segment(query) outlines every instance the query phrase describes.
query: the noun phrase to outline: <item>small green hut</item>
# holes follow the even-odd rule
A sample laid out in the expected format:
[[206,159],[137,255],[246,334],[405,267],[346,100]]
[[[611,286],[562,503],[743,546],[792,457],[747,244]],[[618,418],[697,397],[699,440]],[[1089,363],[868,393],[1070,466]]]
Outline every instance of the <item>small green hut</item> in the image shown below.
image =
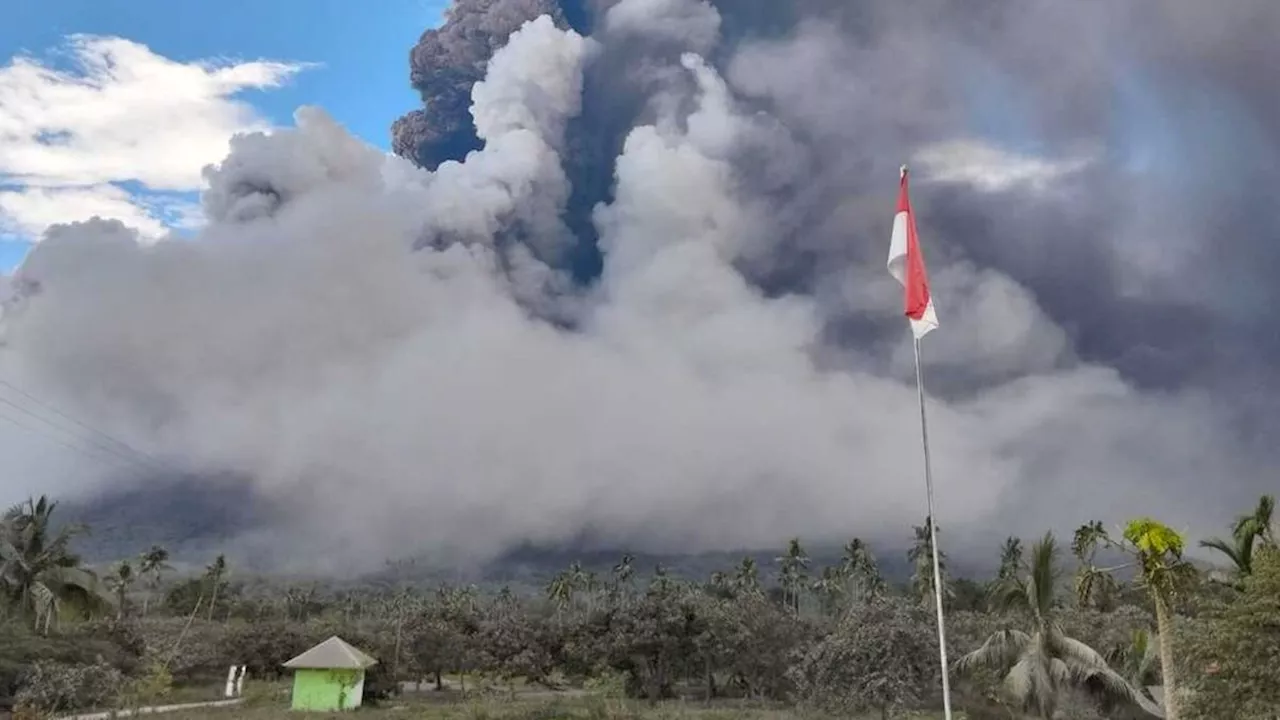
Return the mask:
[[295,710],[328,712],[358,708],[362,703],[366,669],[376,664],[377,660],[350,645],[337,636],[334,636],[285,663],[283,667],[293,669],[295,673],[291,708]]

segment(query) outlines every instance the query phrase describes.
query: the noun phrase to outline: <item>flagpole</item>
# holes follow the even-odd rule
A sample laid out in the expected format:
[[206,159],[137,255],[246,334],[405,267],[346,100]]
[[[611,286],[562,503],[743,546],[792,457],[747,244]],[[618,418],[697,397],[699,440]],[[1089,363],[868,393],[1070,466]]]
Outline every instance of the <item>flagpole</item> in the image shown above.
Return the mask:
[[923,449],[924,469],[928,508],[928,525],[932,555],[933,581],[936,609],[937,632],[939,643],[939,653],[942,682],[945,720],[952,720],[948,659],[947,655],[942,584],[936,526],[936,521],[925,398],[919,337],[913,337],[916,378],[920,415],[921,436]]

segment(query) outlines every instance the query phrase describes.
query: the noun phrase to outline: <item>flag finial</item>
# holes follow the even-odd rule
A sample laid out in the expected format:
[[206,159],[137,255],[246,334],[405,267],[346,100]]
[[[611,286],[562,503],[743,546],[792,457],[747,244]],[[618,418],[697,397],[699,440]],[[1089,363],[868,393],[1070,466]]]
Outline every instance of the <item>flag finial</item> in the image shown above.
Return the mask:
[[907,172],[908,172],[908,168],[906,164],[902,164],[900,167],[900,179],[906,176]]

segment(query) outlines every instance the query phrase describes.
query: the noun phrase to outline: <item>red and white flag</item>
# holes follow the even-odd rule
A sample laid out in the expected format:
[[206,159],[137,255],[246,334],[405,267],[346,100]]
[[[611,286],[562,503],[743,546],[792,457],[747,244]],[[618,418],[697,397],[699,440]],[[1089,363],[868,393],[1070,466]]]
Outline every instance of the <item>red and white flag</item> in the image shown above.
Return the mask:
[[893,225],[887,266],[889,273],[905,287],[905,314],[909,320],[915,338],[920,339],[939,325],[930,291],[925,263],[918,239],[916,225],[909,200],[907,172],[905,166],[901,170],[899,199]]

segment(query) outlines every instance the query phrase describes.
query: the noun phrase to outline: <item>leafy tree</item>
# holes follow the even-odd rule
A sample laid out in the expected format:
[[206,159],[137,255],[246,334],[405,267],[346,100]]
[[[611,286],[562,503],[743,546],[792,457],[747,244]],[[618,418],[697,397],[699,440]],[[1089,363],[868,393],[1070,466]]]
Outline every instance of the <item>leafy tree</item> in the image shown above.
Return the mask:
[[800,695],[808,703],[829,712],[847,714],[875,710],[885,719],[924,702],[938,675],[936,638],[930,630],[930,617],[920,605],[885,596],[873,596],[870,600],[855,606],[835,630],[811,648],[792,671]]
[[250,623],[233,622],[216,641],[215,654],[227,664],[244,664],[251,675],[256,678],[280,679],[284,673],[283,663],[308,649],[312,643],[304,625],[284,620],[269,620]]
[[43,495],[11,508],[0,518],[0,593],[8,612],[26,618],[47,633],[64,605],[75,605],[87,612],[110,608],[113,599],[110,592],[93,572],[81,567],[80,559],[68,549],[72,539],[88,530],[80,525],[65,526],[54,533],[52,520],[57,504]]
[[688,588],[668,576],[665,572],[656,574],[647,592],[625,608],[617,611],[608,625],[600,646],[610,667],[626,675],[629,694],[655,701],[673,696],[675,682],[686,668],[689,659],[696,656],[695,638],[699,633],[696,595]]
[[524,677],[534,681],[544,681],[551,673],[553,663],[551,653],[538,625],[530,621],[518,599],[511,594],[497,596],[485,609],[479,620],[475,646],[480,650],[479,660],[483,667],[506,679],[514,694],[513,680],[517,677]]
[[1185,717],[1194,720],[1215,720],[1228,717],[1237,720],[1270,720],[1280,706],[1280,665],[1277,654],[1280,643],[1280,550],[1264,547],[1255,558],[1254,572],[1244,581],[1240,596],[1215,612],[1192,622],[1185,628],[1179,628],[1178,640],[1184,655],[1182,667],[1187,681]]
[[1022,709],[1032,711],[1047,720],[1053,719],[1065,695],[1072,688],[1083,688],[1100,696],[1152,707],[1142,693],[1108,665],[1102,655],[1081,641],[1066,635],[1057,617],[1056,590],[1060,575],[1057,566],[1058,549],[1052,534],[1047,534],[1032,547],[1029,566],[1024,567],[1022,575],[1010,575],[995,585],[992,594],[993,608],[1025,618],[1027,629],[1004,629],[994,632],[979,648],[960,658],[956,664],[958,672],[967,673],[979,667],[1003,673],[1006,693]]

